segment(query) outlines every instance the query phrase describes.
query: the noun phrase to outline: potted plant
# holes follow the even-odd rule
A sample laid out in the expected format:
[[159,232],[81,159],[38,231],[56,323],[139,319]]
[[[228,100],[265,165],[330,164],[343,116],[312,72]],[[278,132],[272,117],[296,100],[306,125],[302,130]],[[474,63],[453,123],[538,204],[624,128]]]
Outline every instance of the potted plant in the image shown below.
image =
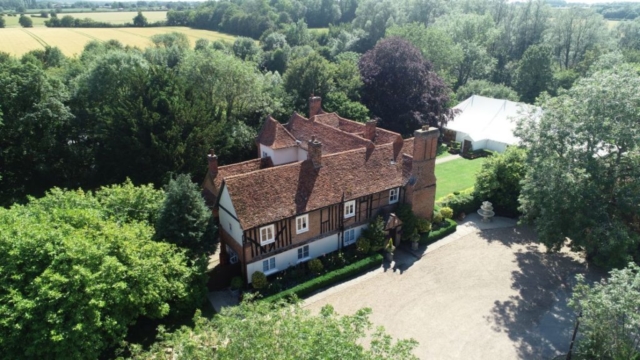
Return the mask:
[[237,297],[239,297],[240,289],[244,286],[244,282],[240,276],[236,276],[231,279],[230,289],[233,295]]
[[390,239],[389,240],[385,247],[385,257],[389,262],[393,261],[393,253],[395,250],[395,246],[393,245],[393,241],[394,240]]
[[411,249],[415,251],[416,250],[418,250],[420,236],[417,231],[418,230],[414,230],[410,237],[411,245]]

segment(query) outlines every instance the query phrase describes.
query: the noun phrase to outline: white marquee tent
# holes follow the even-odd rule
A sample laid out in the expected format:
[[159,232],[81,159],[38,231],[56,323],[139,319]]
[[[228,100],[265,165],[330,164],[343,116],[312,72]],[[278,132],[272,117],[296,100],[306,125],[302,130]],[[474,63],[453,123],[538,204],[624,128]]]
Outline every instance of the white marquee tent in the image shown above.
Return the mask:
[[474,95],[454,107],[460,111],[444,128],[455,133],[455,140],[464,144],[465,139],[471,143],[473,150],[486,149],[499,152],[504,152],[508,146],[518,144],[519,140],[513,133],[516,127],[516,119],[532,111],[540,112],[540,109],[528,104],[514,102],[506,100],[490,98]]

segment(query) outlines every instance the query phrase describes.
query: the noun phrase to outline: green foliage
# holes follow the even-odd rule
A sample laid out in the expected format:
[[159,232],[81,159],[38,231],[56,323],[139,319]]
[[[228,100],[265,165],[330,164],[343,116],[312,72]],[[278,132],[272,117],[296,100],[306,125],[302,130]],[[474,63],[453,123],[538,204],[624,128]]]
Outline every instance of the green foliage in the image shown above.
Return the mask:
[[384,248],[384,250],[388,253],[393,254],[394,250],[395,252],[395,247],[392,239],[389,239]]
[[323,264],[322,263],[319,259],[313,259],[308,262],[308,266],[310,271],[315,274],[319,274],[323,272],[324,268]]
[[428,245],[433,243],[455,232],[457,228],[457,224],[454,220],[450,219],[446,219],[445,225],[438,228],[437,230],[433,230],[426,235],[423,234],[419,242],[421,246],[422,245]]
[[356,244],[356,248],[359,253],[364,254],[369,254],[371,251],[371,247],[370,240],[367,238],[362,236],[357,239]]
[[232,289],[240,289],[244,286],[244,282],[242,278],[240,276],[236,276],[232,278],[231,281],[230,285]]
[[456,92],[456,97],[459,101],[463,101],[474,95],[478,95],[492,98],[509,100],[514,101],[519,101],[518,94],[512,89],[504,85],[491,83],[490,81],[484,80],[469,80],[466,84],[458,88]]
[[264,299],[265,301],[274,302],[284,299],[291,299],[293,296],[301,298],[308,296],[317,291],[328,287],[339,282],[349,279],[366,271],[381,266],[383,258],[380,254],[375,254],[344,267],[330,272],[272,296]]
[[31,18],[24,15],[21,15],[19,19],[19,23],[22,27],[26,28],[30,28],[33,27],[33,22]]
[[256,289],[260,290],[265,288],[268,286],[268,282],[267,278],[264,273],[260,272],[261,271],[257,271],[252,274],[252,286]]
[[156,47],[160,47],[169,48],[174,46],[180,49],[190,49],[190,43],[188,37],[184,33],[176,32],[169,32],[171,33],[158,34],[151,36],[151,40]]
[[0,13],[0,28],[5,28],[6,24],[6,19],[5,21],[4,15],[3,17]]
[[[134,348],[132,359],[166,359],[167,353],[174,354],[179,353],[181,357],[197,360],[239,359],[361,359],[365,360],[406,359],[411,360],[418,359],[411,353],[417,345],[416,340],[404,340],[394,341],[381,327],[373,331],[369,317],[372,311],[368,309],[359,310],[352,316],[339,316],[330,305],[322,308],[319,315],[312,315],[310,311],[303,308],[300,303],[286,304],[281,301],[274,303],[249,299],[238,306],[224,308],[221,313],[209,321],[196,315],[194,328],[184,327],[173,333],[162,332],[162,339],[146,352],[139,347]],[[367,335],[372,336],[364,340]]]
[[637,340],[640,326],[640,266],[630,262],[626,269],[611,271],[609,278],[591,285],[587,282],[582,274],[576,276],[578,281],[569,304],[573,308],[581,314],[578,340],[574,355],[579,358],[600,359],[640,359],[640,345]]
[[144,27],[148,25],[148,22],[146,18],[142,13],[143,12],[138,11],[138,13],[133,19],[133,26],[136,27]]
[[640,215],[637,205],[640,201],[640,123],[635,120],[640,106],[640,77],[633,67],[622,64],[608,70],[597,71],[591,77],[580,80],[569,90],[556,98],[544,97],[541,102],[544,114],[530,114],[520,122],[517,133],[529,149],[526,164],[526,175],[522,183],[520,206],[525,221],[535,224],[540,241],[553,250],[559,251],[569,237],[573,249],[586,251],[588,259],[603,267],[622,267],[632,258],[639,259],[638,248],[640,241],[637,220]]
[[526,171],[526,161],[527,153],[525,149],[513,146],[508,148],[504,154],[497,154],[487,159],[483,165],[481,171],[476,175],[475,194],[475,198],[485,201],[490,201],[493,205],[496,212],[500,214],[513,217],[518,215],[518,200],[521,190],[521,182],[524,178]]
[[416,229],[418,219],[413,212],[411,208],[411,205],[407,203],[404,203],[397,206],[396,214],[402,222],[402,240],[407,240]]
[[433,217],[432,219],[434,224],[439,224],[443,222],[444,218],[439,210],[438,211],[434,211]]
[[420,234],[429,232],[431,230],[432,226],[430,222],[426,219],[420,218],[418,218],[416,222],[416,226],[414,232],[416,232]]
[[192,282],[197,276],[189,266],[185,253],[173,245],[152,241],[153,227],[148,223],[130,215],[132,209],[122,208],[114,204],[137,203],[134,199],[147,197],[149,188],[140,188],[141,196],[133,194],[137,191],[126,184],[121,190],[116,186],[100,190],[96,194],[53,189],[43,198],[30,200],[27,205],[15,205],[9,209],[0,208],[0,252],[3,262],[0,278],[0,345],[6,358],[54,358],[77,359],[97,358],[104,349],[118,345],[127,333],[127,327],[135,322],[138,317],[162,318],[182,304],[202,301],[205,286],[195,286]]
[[443,218],[444,219],[452,219],[453,215],[453,210],[449,207],[445,207],[447,206],[440,208],[440,214]]
[[367,228],[362,231],[362,236],[366,238],[370,241],[371,251],[375,252],[383,249],[385,245],[386,241],[386,235],[384,229],[385,224],[384,224],[383,218],[379,216],[372,220]]
[[150,224],[155,224],[159,213],[165,199],[164,191],[154,189],[153,185],[134,186],[128,178],[122,185],[112,185],[103,187],[95,193],[95,197],[98,201],[103,209],[112,219],[120,221],[129,222],[135,221]]
[[305,108],[308,98],[312,95],[324,97],[333,89],[334,81],[335,66],[315,52],[307,57],[298,59],[291,62],[283,78],[285,90],[294,97],[296,108],[302,109]]
[[206,255],[213,249],[214,231],[210,225],[213,221],[211,212],[205,204],[198,185],[193,183],[189,175],[183,174],[171,180],[166,188],[166,195],[156,223],[156,239],[175,244],[180,247],[186,249],[194,256]]
[[470,188],[460,191],[457,195],[453,194],[449,194],[442,198],[438,199],[436,203],[438,206],[451,208],[453,211],[453,217],[459,217],[463,213],[468,214],[476,212],[479,208],[481,204],[481,200],[475,196],[475,192],[474,188]]
[[515,87],[520,95],[522,101],[529,103],[533,103],[540,93],[551,90],[553,86],[552,53],[548,47],[540,45],[535,45],[530,47],[525,51],[516,71]]
[[244,60],[257,60],[260,53],[260,48],[253,39],[244,37],[238,37],[234,42],[232,48],[234,55]]

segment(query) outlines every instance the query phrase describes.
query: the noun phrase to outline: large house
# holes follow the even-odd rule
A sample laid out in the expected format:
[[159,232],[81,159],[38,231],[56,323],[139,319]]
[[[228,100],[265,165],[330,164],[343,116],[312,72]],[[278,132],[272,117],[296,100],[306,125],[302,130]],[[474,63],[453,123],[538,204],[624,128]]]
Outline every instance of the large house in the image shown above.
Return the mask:
[[434,173],[437,143],[439,132],[436,128],[425,128],[415,131],[415,138],[403,140],[399,134],[375,127],[377,122],[359,123],[322,110],[320,97],[311,97],[309,105],[309,119],[295,113],[285,125],[270,117],[266,119],[256,139],[259,158],[236,164],[218,167],[218,158],[212,150],[208,156],[208,172],[203,184],[203,194],[211,202],[214,213],[218,217],[221,246],[221,258],[231,263],[239,262],[248,283],[254,272],[260,271],[268,275],[353,244],[372,219],[380,215],[385,219],[390,236],[399,241],[399,221],[392,212],[399,203],[408,202],[417,216],[430,219],[433,212],[436,179]]

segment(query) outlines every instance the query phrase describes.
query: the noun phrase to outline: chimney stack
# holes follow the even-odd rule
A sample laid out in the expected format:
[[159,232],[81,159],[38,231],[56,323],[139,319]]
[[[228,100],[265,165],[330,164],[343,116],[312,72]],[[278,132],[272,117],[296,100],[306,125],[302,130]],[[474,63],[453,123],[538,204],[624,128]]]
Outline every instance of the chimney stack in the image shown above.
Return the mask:
[[207,154],[208,164],[208,168],[210,173],[213,178],[217,178],[216,177],[218,173],[218,158],[216,154],[215,156],[215,152],[214,149],[210,149],[208,156]]
[[315,96],[311,96],[309,99],[309,118],[311,118],[316,115],[320,113],[322,108],[322,101],[321,97]]
[[414,132],[414,144],[411,175],[414,184],[411,186],[409,199],[414,213],[419,217],[431,220],[433,214],[435,199],[436,184],[435,169],[435,163],[439,133],[438,128],[431,128],[424,126],[423,128]]
[[364,138],[365,138],[371,141],[374,141],[376,135],[376,131],[377,121],[375,120],[370,120],[366,122],[364,134]]
[[307,155],[307,159],[312,161],[315,169],[322,167],[322,143],[316,140],[315,134],[308,142]]

